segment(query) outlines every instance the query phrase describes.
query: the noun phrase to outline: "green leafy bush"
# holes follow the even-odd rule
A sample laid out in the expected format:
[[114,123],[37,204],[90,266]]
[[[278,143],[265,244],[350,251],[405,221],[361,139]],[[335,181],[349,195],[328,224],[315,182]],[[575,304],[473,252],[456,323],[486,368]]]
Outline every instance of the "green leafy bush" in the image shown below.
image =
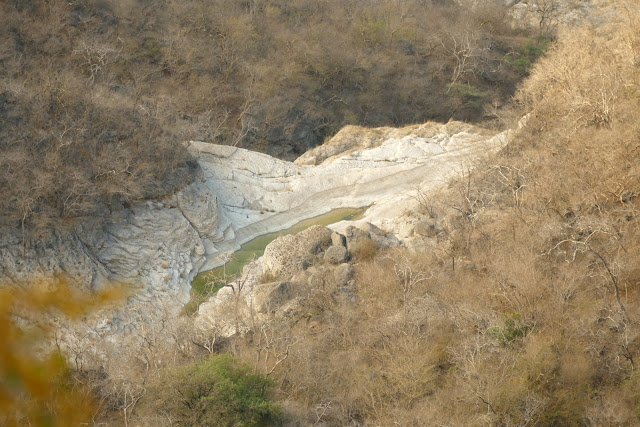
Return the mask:
[[499,327],[494,327],[489,330],[489,334],[498,340],[503,345],[508,345],[512,343],[516,340],[524,337],[531,329],[531,327],[523,322],[519,313],[511,313],[503,315],[503,325]]
[[528,74],[531,67],[534,62],[545,54],[550,44],[551,40],[543,37],[539,37],[534,41],[529,41],[522,45],[519,51],[507,54],[504,59],[519,73],[523,75]]
[[451,94],[460,98],[461,98],[464,103],[477,110],[481,110],[486,99],[488,93],[482,91],[478,88],[474,86],[467,84],[451,83],[453,84],[448,85],[448,89]]
[[272,379],[260,374],[253,374],[250,368],[239,362],[229,354],[212,355],[211,357],[198,363],[187,365],[169,373],[150,388],[145,404],[150,405],[153,413],[162,414],[171,419],[174,425],[191,426],[196,425],[219,426],[253,426],[277,424],[280,418],[280,407],[269,398],[274,386]]

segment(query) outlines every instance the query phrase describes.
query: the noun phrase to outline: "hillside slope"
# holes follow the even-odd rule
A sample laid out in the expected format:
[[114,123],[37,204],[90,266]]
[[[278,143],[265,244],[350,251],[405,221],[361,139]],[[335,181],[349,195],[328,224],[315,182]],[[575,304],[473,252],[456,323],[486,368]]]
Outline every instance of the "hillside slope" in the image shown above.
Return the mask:
[[[118,353],[101,344],[88,348],[79,341],[57,342],[76,363],[78,377],[102,403],[95,418],[110,424],[174,425],[220,407],[205,402],[225,400],[215,387],[201,387],[203,405],[195,412],[190,402],[175,398],[169,406],[162,390],[182,392],[189,385],[202,385],[202,376],[173,368],[196,361],[200,367],[226,351],[255,371],[271,378],[286,424],[300,425],[638,425],[640,409],[640,279],[640,16],[634,0],[616,0],[603,13],[608,22],[565,29],[517,92],[513,107],[523,126],[513,124],[508,146],[471,168],[454,166],[463,172],[434,194],[416,191],[411,199],[391,194],[393,217],[389,234],[369,224],[339,228],[343,236],[321,227],[273,241],[261,260],[248,267],[246,276],[230,282],[193,317],[161,313],[156,319],[132,305],[129,335],[113,335]],[[305,155],[293,164],[231,147],[192,145],[201,162],[217,165],[190,185],[211,193],[210,199],[193,192],[193,206],[219,213],[222,205],[243,227],[235,229],[222,219],[210,238],[222,240],[251,235],[251,226],[279,216],[275,210],[296,211],[291,201],[305,201],[301,195],[323,195],[312,171],[326,169],[322,184],[337,182],[340,192],[359,183],[338,167],[342,163],[374,163],[366,172],[407,167],[379,134],[392,135],[398,148],[414,154],[420,181],[425,153],[449,145],[436,143],[456,138],[406,137],[402,130],[378,129],[362,135],[360,128],[348,127],[333,140]],[[162,221],[167,227],[185,225],[188,253],[201,261],[210,249],[181,208],[179,194],[166,199],[125,208],[117,214],[136,231],[141,220],[145,239],[155,239],[147,254],[157,255],[155,243],[177,237],[171,230],[154,234],[153,210],[166,210],[176,215]],[[465,141],[485,143],[494,135],[482,131]],[[454,132],[469,126],[453,122],[433,127]],[[19,257],[20,232],[13,233],[13,256]],[[163,263],[154,263],[154,274],[165,274]],[[253,186],[261,192],[233,198]],[[403,180],[397,179],[384,191],[391,192]],[[190,258],[189,273],[199,267]],[[208,184],[222,191],[218,199]]]
[[142,200],[165,196],[194,180],[192,165],[182,142],[192,140],[243,146],[291,160],[315,146],[347,124],[374,126],[419,123],[431,119],[482,120],[485,105],[500,105],[527,72],[531,62],[542,54],[548,38],[535,39],[532,29],[513,30],[507,10],[492,3],[461,7],[451,0],[431,4],[407,0],[398,8],[393,1],[366,3],[357,0],[335,3],[310,1],[196,1],[158,0],[148,1],[90,0],[63,2],[15,0],[0,3],[3,26],[0,30],[0,135],[0,223],[44,233],[69,227],[79,217],[105,218],[111,210]]
[[[421,237],[425,243],[351,258],[352,279],[338,280],[349,269],[320,261],[292,276],[266,275],[256,286],[254,303],[264,316],[257,327],[247,316],[245,339],[228,347],[247,360],[262,357],[255,365],[277,379],[290,416],[302,424],[355,425],[437,425],[637,425],[640,406],[640,386],[637,368],[640,345],[639,218],[640,76],[640,16],[632,2],[616,2],[617,11],[608,25],[580,27],[563,32],[549,54],[538,63],[515,99],[528,114],[524,125],[503,151],[451,183],[442,193],[417,200],[414,213],[435,226]],[[347,230],[347,241],[358,233]]]

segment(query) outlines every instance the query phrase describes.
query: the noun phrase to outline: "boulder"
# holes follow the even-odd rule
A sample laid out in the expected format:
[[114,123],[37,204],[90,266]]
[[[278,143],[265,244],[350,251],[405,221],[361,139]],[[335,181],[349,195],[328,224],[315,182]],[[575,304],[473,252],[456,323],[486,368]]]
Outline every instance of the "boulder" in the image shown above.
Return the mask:
[[358,254],[361,249],[366,247],[375,246],[375,244],[371,239],[369,234],[360,229],[353,226],[349,226],[345,231],[345,235],[347,244],[348,253],[350,256],[354,256]]
[[370,235],[361,229],[354,226],[348,226],[345,231],[345,236],[348,250],[351,250],[351,246],[359,242],[370,239]]
[[335,267],[333,274],[333,278],[337,287],[341,287],[348,286],[349,282],[353,279],[354,273],[354,269],[352,265],[347,263],[343,263]]
[[332,270],[325,266],[317,266],[309,269],[310,275],[308,281],[309,286],[313,289],[325,289],[329,285],[330,285],[332,280],[330,275]]
[[266,246],[262,261],[262,265],[265,271],[279,276],[285,278],[289,278],[299,271],[307,268],[312,265],[317,255],[331,245],[331,230],[325,227],[319,226],[313,226],[297,234],[284,236],[278,238]]
[[303,303],[304,299],[299,297],[297,297],[286,302],[277,310],[276,315],[283,317],[298,317],[302,314],[301,311],[301,307]]
[[375,242],[378,247],[385,248],[392,246],[398,245],[399,241],[393,234],[389,233],[370,223],[364,223],[360,228]]
[[310,270],[302,270],[294,274],[290,280],[293,283],[297,285],[304,284],[308,284],[309,278],[311,274]]
[[340,264],[346,261],[348,255],[346,247],[342,246],[331,246],[325,251],[324,258],[325,262],[332,264]]
[[399,240],[392,234],[386,232],[373,224],[365,223],[358,228],[350,225],[345,231],[345,235],[347,243],[347,248],[350,255],[356,254],[361,248],[373,246],[380,248],[385,248],[400,244]]
[[346,240],[345,236],[337,232],[333,232],[331,235],[332,245],[335,246],[342,246],[346,247]]
[[414,234],[414,225],[410,224],[405,224],[407,225],[402,226],[399,231],[399,236],[402,238],[408,238],[413,236]]
[[440,230],[440,228],[434,223],[426,221],[421,221],[416,224],[414,228],[414,233],[420,236],[427,237],[433,237],[437,235]]

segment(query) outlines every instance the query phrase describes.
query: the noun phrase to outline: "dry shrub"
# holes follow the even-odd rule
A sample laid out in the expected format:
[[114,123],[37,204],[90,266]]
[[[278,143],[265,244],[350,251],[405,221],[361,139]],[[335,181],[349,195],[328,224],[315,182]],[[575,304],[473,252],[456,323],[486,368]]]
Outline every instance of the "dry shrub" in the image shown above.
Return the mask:
[[[623,23],[629,20],[628,9],[620,22],[599,28],[585,27],[562,35],[549,54],[535,67],[531,78],[526,81],[518,97],[530,115],[510,146],[495,158],[478,168],[470,180],[464,179],[461,203],[451,202],[459,214],[473,215],[473,224],[463,215],[461,221],[452,221],[451,236],[463,271],[437,275],[451,289],[447,296],[457,327],[477,336],[452,353],[455,366],[481,380],[469,381],[464,374],[460,377],[487,405],[490,423],[518,423],[527,418],[543,424],[583,423],[585,409],[598,404],[603,415],[597,423],[619,422],[623,418],[607,408],[612,399],[600,399],[632,380],[636,354],[635,342],[638,336],[636,280],[631,278],[637,267],[637,202],[633,195],[637,190],[637,160],[638,112],[635,92],[639,81],[630,48],[639,35],[636,29]],[[515,312],[530,331],[497,350],[487,340],[487,325],[496,321],[495,310],[509,316]],[[480,362],[484,358],[502,360],[499,365],[511,367],[498,371]],[[638,403],[618,404],[619,414],[631,414]],[[522,347],[525,352],[508,357],[511,350]],[[489,333],[505,342],[508,334]],[[469,357],[478,362],[468,366]],[[500,393],[513,388],[513,393]]]
[[[632,58],[639,34],[628,22],[638,13],[626,11],[621,21],[601,28],[585,27],[572,32],[561,32],[560,40],[534,70],[532,76],[523,86],[518,99],[528,116],[509,147],[451,185],[438,209],[448,233],[431,254],[414,255],[387,250],[357,265],[356,299],[348,304],[331,301],[315,319],[311,332],[296,332],[304,344],[291,356],[294,361],[278,378],[284,390],[307,404],[311,415],[323,412],[320,420],[335,424],[363,423],[417,425],[426,418],[435,424],[549,425],[635,423],[639,402],[636,369],[640,340],[638,286],[638,147],[637,70]],[[405,262],[415,272],[427,272],[430,279],[419,285],[403,288],[407,274],[398,274]]]
[[[287,359],[272,372],[282,391],[307,409],[306,423],[323,422],[336,425],[420,425],[426,420],[435,425],[511,425],[634,424],[640,403],[636,365],[640,348],[638,262],[639,175],[637,154],[640,131],[637,104],[638,74],[632,51],[640,36],[629,24],[638,13],[627,9],[620,22],[598,28],[584,27],[576,31],[560,33],[560,39],[523,86],[518,98],[523,113],[529,113],[507,148],[455,182],[438,197],[437,212],[447,231],[430,254],[412,254],[403,250],[380,251],[375,257],[358,257],[355,289],[349,299],[308,296],[304,307],[323,307],[278,324],[279,333],[294,341]],[[371,27],[366,43],[383,44]],[[298,406],[295,413],[299,418],[304,411]]]
[[[638,145],[639,138],[637,48],[640,42],[637,11],[629,6],[609,24],[561,33],[559,42],[533,70],[518,97],[523,113],[530,113],[507,148],[450,186],[437,210],[449,232],[433,253],[412,255],[402,250],[359,256],[355,286],[345,291],[326,282],[326,293],[300,295],[300,304],[289,316],[239,319],[249,332],[229,344],[241,360],[252,361],[260,372],[269,372],[286,398],[297,402],[295,413],[301,423],[339,425],[418,425],[425,420],[438,425],[509,425],[634,424],[640,405],[638,363],[640,348],[640,302],[638,274],[640,200]],[[355,85],[365,80],[344,73],[339,50],[330,49],[334,67],[317,60],[312,45],[309,56],[301,55],[310,46],[282,43],[290,49],[279,54],[296,59],[281,75],[294,77],[297,90],[320,83],[323,90],[336,89],[343,80]],[[374,13],[363,15],[356,7],[354,25],[364,30],[346,33],[374,53],[397,42],[389,30],[396,21]],[[265,13],[267,21],[242,20],[238,28],[286,21],[322,37],[306,24],[322,21],[313,8],[274,2],[250,13]],[[213,11],[196,10],[194,31],[231,31]],[[238,64],[231,55],[220,62],[216,73],[233,82]],[[270,41],[258,38],[236,45],[236,54],[265,47]],[[362,112],[370,119],[378,101],[369,93],[361,94]],[[165,49],[149,41],[141,54],[152,57]],[[178,58],[171,59],[171,73],[187,78]],[[273,72],[262,62],[254,73],[266,79]],[[257,77],[258,90],[273,91],[273,86]],[[429,280],[409,280],[424,272]],[[245,10],[234,2],[229,11]],[[392,70],[381,67],[388,79]],[[285,80],[272,79],[286,88]]]
[[358,295],[362,298],[363,308],[368,316],[377,317],[388,310],[396,308],[400,300],[397,290],[393,284],[397,279],[390,268],[386,268],[381,262],[369,261],[357,264],[356,277],[358,288]]
[[[573,136],[578,130],[588,126],[603,127],[611,127],[617,111],[621,87],[630,76],[627,58],[631,54],[621,42],[621,34],[617,32],[604,34],[605,29],[581,27],[562,35],[552,49],[551,54],[537,63],[531,78],[527,79],[519,93],[519,99],[528,106],[534,116],[544,115],[547,120],[552,120],[556,123],[554,127],[561,123],[566,126],[563,130],[569,136]],[[590,61],[584,61],[583,57],[588,57]]]
[[373,240],[369,239],[365,239],[359,242],[358,242],[356,247],[351,252],[352,257],[357,261],[370,261],[375,257],[378,252],[378,248],[376,244]]
[[[259,321],[248,317],[243,321],[250,332],[229,344],[239,358],[253,363],[258,372],[269,373],[288,400],[297,402],[288,414],[300,423],[339,425],[422,425],[426,420],[435,425],[508,425],[635,424],[640,401],[636,366],[640,349],[638,261],[639,175],[638,151],[637,66],[631,60],[639,35],[629,24],[638,12],[628,10],[611,26],[560,33],[561,39],[535,69],[518,96],[522,113],[529,113],[508,148],[470,171],[439,195],[435,211],[447,229],[431,253],[414,253],[401,249],[357,254],[355,285],[343,290],[332,285],[330,271],[317,272],[322,284],[313,292],[300,288],[299,305],[286,316],[268,315]],[[367,26],[359,41],[373,50],[387,43],[383,17],[372,15],[359,24]],[[307,68],[291,68],[288,75],[299,76],[310,70],[331,79],[321,63],[310,63]],[[278,16],[284,5],[270,4],[269,16]],[[296,16],[303,21],[314,19],[309,11]]]
[[265,271],[259,278],[258,283],[263,284],[272,283],[282,279],[281,278],[278,274],[276,274],[271,271]]

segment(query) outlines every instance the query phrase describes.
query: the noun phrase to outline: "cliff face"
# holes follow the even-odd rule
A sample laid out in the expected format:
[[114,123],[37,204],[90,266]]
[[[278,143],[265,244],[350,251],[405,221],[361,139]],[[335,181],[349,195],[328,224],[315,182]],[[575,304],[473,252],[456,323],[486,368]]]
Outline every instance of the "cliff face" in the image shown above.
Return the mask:
[[[111,214],[106,226],[98,227],[90,221],[78,222],[70,232],[54,232],[48,237],[36,239],[24,245],[19,230],[4,227],[0,233],[0,281],[13,285],[17,285],[61,274],[69,278],[84,290],[95,290],[115,282],[127,283],[137,290],[128,303],[147,305],[151,308],[170,305],[175,310],[189,300],[190,282],[204,262],[205,245],[223,237],[219,232],[220,214],[216,198],[198,178],[196,181],[169,197],[162,200],[145,202]],[[116,316],[109,329],[119,330],[127,326],[126,316]]]
[[239,148],[192,142],[190,150],[198,160],[200,170],[194,182],[166,199],[149,201],[112,213],[105,226],[97,227],[89,221],[78,222],[70,233],[56,233],[23,245],[20,230],[4,228],[0,234],[0,280],[15,286],[34,278],[62,274],[75,280],[85,290],[97,289],[114,282],[125,282],[137,289],[123,309],[111,315],[109,323],[100,321],[99,330],[117,333],[135,328],[130,312],[133,306],[153,317],[155,312],[176,314],[189,299],[190,283],[201,269],[220,265],[219,255],[236,249],[243,243],[258,235],[286,228],[301,220],[322,214],[336,208],[372,205],[364,218],[395,233],[402,225],[402,215],[417,188],[427,191],[446,182],[447,178],[480,157],[501,147],[507,136],[453,121],[446,125],[430,123],[399,129],[385,128],[371,129],[347,127],[324,145],[312,150],[293,163]]

